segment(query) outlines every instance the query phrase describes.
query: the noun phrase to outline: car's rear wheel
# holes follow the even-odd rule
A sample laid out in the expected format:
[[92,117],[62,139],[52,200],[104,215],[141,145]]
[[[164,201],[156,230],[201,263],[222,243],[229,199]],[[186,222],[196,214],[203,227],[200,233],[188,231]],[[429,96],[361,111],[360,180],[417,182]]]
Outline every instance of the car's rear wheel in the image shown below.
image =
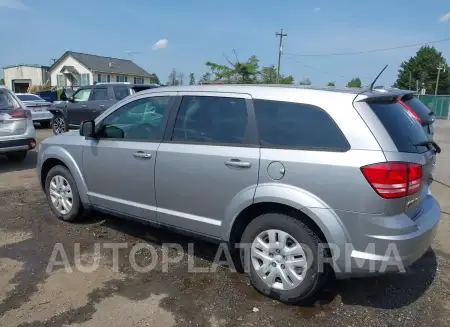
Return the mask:
[[262,215],[253,220],[246,228],[241,240],[245,249],[241,251],[241,260],[252,285],[259,291],[265,295],[285,303],[305,303],[311,301],[315,293],[320,289],[326,276],[326,270],[319,270],[319,257],[323,255],[320,239],[313,230],[300,220],[286,215],[269,213]]
[[75,221],[83,216],[83,209],[75,181],[69,170],[65,167],[59,165],[52,168],[46,176],[45,185],[45,189],[48,201],[53,212],[59,219],[66,221]]
[[9,161],[18,163],[19,162],[23,162],[25,159],[27,155],[27,151],[19,151],[15,152],[7,153],[6,156]]
[[67,131],[68,129],[68,127],[65,118],[60,114],[56,114],[52,119],[51,123],[53,132],[55,135],[63,133]]

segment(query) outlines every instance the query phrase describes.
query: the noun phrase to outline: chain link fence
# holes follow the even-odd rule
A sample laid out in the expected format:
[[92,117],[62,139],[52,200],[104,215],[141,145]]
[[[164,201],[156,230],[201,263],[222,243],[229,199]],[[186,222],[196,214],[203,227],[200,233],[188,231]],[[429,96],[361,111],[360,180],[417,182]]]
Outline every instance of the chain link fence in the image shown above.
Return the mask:
[[436,95],[438,96],[430,95],[418,95],[417,97],[431,110],[435,113],[435,117],[437,118],[444,119],[450,119],[450,95]]

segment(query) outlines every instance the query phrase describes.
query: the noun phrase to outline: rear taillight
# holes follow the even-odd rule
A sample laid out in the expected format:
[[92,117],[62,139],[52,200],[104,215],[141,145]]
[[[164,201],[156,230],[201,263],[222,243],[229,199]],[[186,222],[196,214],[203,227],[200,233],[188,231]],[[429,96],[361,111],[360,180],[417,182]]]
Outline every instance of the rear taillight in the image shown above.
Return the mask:
[[401,100],[399,100],[399,102],[420,124],[422,124],[422,120],[414,110],[405,102]]
[[19,109],[14,109],[9,111],[8,110],[8,115],[15,119],[21,119],[19,118],[27,119],[31,118],[31,113],[29,110]]
[[396,162],[389,162],[385,163],[379,163],[362,167],[361,170],[363,174],[369,183],[380,196],[387,199],[399,198],[413,194],[419,191],[421,187],[422,171],[422,166],[414,163]]

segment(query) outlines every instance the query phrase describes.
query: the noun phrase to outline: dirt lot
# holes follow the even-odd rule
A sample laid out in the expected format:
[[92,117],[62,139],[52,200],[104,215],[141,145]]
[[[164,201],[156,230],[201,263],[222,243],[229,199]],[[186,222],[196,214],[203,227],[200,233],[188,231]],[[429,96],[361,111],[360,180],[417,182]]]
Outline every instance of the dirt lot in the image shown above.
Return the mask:
[[[331,280],[313,307],[287,306],[267,299],[256,292],[241,275],[221,266],[216,273],[188,273],[189,260],[194,260],[196,267],[210,267],[218,247],[195,240],[195,256],[186,254],[180,262],[169,264],[168,272],[162,272],[161,262],[150,272],[140,273],[131,269],[129,257],[131,245],[146,242],[156,247],[159,259],[162,254],[161,243],[181,243],[186,250],[192,240],[175,234],[154,229],[135,223],[100,215],[78,224],[62,223],[53,217],[35,177],[36,152],[30,152],[25,163],[17,166],[0,159],[0,326],[208,326],[409,326],[450,326],[450,200],[450,189],[436,182],[431,189],[441,203],[443,213],[437,237],[432,249],[403,275],[393,275],[374,278],[342,281]],[[437,126],[437,141],[444,150],[438,159],[435,178],[450,185],[450,121],[438,121]],[[61,243],[72,269],[70,273],[60,266],[47,273],[46,268],[56,243]],[[102,249],[99,257],[94,256],[94,243],[125,242],[129,249],[119,251],[119,268],[115,271],[112,260],[112,250]],[[82,273],[74,261],[75,242],[81,245],[82,262],[92,263],[99,258],[99,267],[90,273]],[[135,257],[140,266],[149,262],[149,252],[142,250]],[[38,130],[38,138],[42,139],[51,134],[50,130]]]

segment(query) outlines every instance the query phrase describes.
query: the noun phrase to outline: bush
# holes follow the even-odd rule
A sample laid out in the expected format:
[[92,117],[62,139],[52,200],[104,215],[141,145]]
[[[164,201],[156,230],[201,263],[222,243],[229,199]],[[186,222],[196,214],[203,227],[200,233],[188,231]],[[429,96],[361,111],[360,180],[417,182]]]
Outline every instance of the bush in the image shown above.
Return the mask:
[[30,85],[28,88],[27,92],[30,93],[35,93],[40,91],[44,91],[51,90],[51,85],[48,81],[48,83],[36,85]]

